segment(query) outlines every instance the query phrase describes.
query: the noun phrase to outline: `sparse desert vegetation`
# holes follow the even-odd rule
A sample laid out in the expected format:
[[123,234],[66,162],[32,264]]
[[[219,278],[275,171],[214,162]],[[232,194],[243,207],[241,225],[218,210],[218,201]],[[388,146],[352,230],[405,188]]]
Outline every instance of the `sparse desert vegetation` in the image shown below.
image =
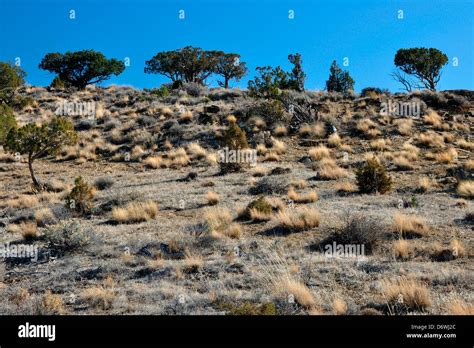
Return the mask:
[[[32,303],[41,303],[41,313],[62,314],[331,314],[473,314],[468,273],[472,272],[473,142],[469,131],[473,126],[473,93],[439,92],[389,95],[394,101],[421,100],[429,106],[420,118],[400,118],[379,114],[378,107],[388,94],[374,93],[364,97],[336,92],[290,91],[297,115],[316,104],[320,117],[296,122],[277,98],[274,103],[238,89],[211,88],[189,83],[157,91],[112,86],[105,88],[93,86],[67,92],[59,88],[24,87],[18,94],[36,101],[29,109],[15,109],[16,122],[22,126],[40,118],[50,126],[58,102],[68,99],[100,103],[100,118],[88,125],[82,115],[72,115],[61,127],[78,138],[75,144],[34,160],[34,173],[38,186],[32,181],[27,155],[0,149],[0,236],[3,243],[32,245],[38,248],[38,260],[5,258],[0,290],[2,313],[31,314]],[[363,260],[327,256],[327,246],[364,246]],[[464,99],[462,107],[454,102],[434,103],[432,93],[451,100]],[[254,93],[277,93],[258,85]],[[47,265],[54,258],[54,269]]]

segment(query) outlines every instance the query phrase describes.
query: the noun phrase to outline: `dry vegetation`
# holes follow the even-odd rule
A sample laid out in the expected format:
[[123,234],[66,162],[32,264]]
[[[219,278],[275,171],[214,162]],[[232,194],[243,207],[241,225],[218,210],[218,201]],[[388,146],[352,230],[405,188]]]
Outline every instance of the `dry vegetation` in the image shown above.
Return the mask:
[[[310,99],[317,116],[297,125],[289,122],[286,110],[277,116],[262,107],[262,101],[249,98],[245,91],[202,88],[190,94],[182,90],[160,98],[145,90],[114,86],[72,93],[35,87],[26,88],[20,92],[36,101],[35,105],[15,114],[20,124],[53,118],[56,103],[63,100],[96,101],[99,106],[96,122],[90,125],[82,116],[71,116],[79,136],[77,145],[65,148],[56,156],[36,160],[37,175],[45,182],[46,192],[32,192],[27,162],[0,151],[0,242],[38,247],[38,259],[6,257],[0,263],[0,310],[6,314],[218,314],[247,313],[282,314],[448,314],[473,315],[472,272],[474,213],[473,94],[455,95],[466,102],[456,109],[452,93],[391,95],[394,101],[422,100],[424,112],[417,118],[378,115],[385,94],[369,98],[349,97],[321,92],[291,93],[295,100]],[[248,146],[257,152],[257,164],[243,165],[233,172],[222,172],[220,152],[230,124],[237,124],[245,132]],[[391,190],[370,194],[360,194],[357,169],[373,157],[391,178]],[[87,214],[74,214],[64,204],[78,174],[93,186],[92,207]],[[326,248],[333,243],[365,246],[363,259],[326,255]],[[443,104],[441,96],[452,102]]]

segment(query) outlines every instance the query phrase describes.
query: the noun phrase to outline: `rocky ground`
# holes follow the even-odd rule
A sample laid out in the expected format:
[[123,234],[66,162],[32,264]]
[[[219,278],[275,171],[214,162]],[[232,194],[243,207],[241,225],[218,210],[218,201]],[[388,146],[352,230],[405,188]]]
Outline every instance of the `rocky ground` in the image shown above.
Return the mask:
[[[26,88],[20,92],[32,102],[15,113],[19,123],[49,121],[63,103],[72,103],[74,109],[63,111],[74,123],[79,136],[78,145],[64,148],[58,155],[38,160],[33,165],[48,190],[33,193],[26,158],[0,150],[0,244],[35,246],[38,259],[5,256],[0,264],[0,314],[424,314],[473,314],[474,178],[473,134],[474,92],[461,91],[344,97],[322,92],[290,93],[297,114],[306,105],[313,119],[296,122],[293,113],[247,96],[245,91],[201,88],[173,92],[170,96],[158,97],[151,91],[114,86],[73,93],[36,87]],[[218,154],[223,136],[233,118],[246,133],[250,147],[258,151],[257,166],[244,166],[240,172],[221,173]],[[355,172],[365,160],[374,157],[385,166],[393,182],[391,191],[384,194],[358,194]],[[91,212],[82,215],[67,208],[65,201],[79,175],[94,189]],[[421,114],[404,116],[381,113],[383,103],[389,100],[394,103],[416,102]],[[329,257],[324,246],[333,244],[364,244],[364,255]],[[247,205],[261,196],[271,205],[271,212],[245,215]],[[342,242],[345,236],[352,236],[351,242]]]

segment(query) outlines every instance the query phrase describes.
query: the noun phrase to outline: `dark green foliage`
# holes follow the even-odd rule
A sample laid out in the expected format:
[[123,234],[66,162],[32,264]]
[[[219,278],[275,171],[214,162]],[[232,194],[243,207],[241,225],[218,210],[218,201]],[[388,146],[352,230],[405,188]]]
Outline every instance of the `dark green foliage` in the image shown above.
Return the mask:
[[[223,136],[223,148],[227,148],[228,150],[235,151],[249,148],[246,135],[244,131],[238,126],[236,122],[230,122],[228,129],[225,132]],[[220,164],[221,173],[237,172],[241,170],[244,164],[238,161],[232,162],[221,161]]]
[[214,72],[219,58],[224,52],[216,51],[206,51],[200,48],[189,46],[183,48],[171,51],[159,52],[150,60],[146,61],[145,73],[161,74],[171,79],[173,82],[178,81],[193,82],[203,84],[208,77]]
[[42,187],[35,175],[32,164],[35,159],[57,154],[60,150],[62,146],[74,144],[77,139],[77,135],[71,122],[61,117],[56,117],[48,124],[39,126],[34,123],[28,124],[18,129],[13,127],[8,134],[4,146],[5,150],[14,153],[26,154],[28,157],[29,168],[35,189],[41,189]]
[[338,65],[336,61],[334,60],[331,65],[330,70],[330,74],[329,78],[326,82],[326,88],[329,92],[333,92],[348,93],[349,91],[353,91],[354,80],[351,77],[347,71],[343,71]]
[[274,99],[279,97],[280,91],[283,87],[288,85],[288,76],[286,72],[281,69],[281,67],[272,68],[270,65],[265,67],[257,67],[256,69],[260,76],[256,76],[253,80],[248,81],[248,88],[250,96],[259,98],[263,98]]
[[12,108],[7,105],[1,104],[0,105],[0,145],[3,145],[6,139],[7,135],[12,128],[16,128],[17,125],[15,117]]
[[391,190],[392,180],[390,176],[386,172],[385,167],[375,158],[367,160],[367,162],[356,171],[356,176],[358,188],[360,193],[379,193],[383,194]]
[[277,313],[275,304],[271,302],[259,304],[246,301],[245,302],[237,304],[225,302],[220,303],[218,307],[222,310],[225,310],[227,315],[276,315]]
[[66,86],[64,82],[58,77],[60,76],[56,76],[52,81],[50,85],[50,87],[57,89],[64,89]]
[[238,81],[246,74],[248,70],[245,63],[240,61],[240,55],[232,53],[228,54],[224,53],[219,55],[218,55],[216,64],[215,69],[215,73],[223,77],[225,81],[218,81],[218,84],[222,87],[229,88],[229,81],[233,79]]
[[254,209],[261,213],[266,215],[270,215],[272,213],[273,209],[272,205],[266,200],[264,196],[260,196],[259,198],[249,203],[245,210],[243,211],[239,217],[239,219],[243,219],[247,220],[251,218],[250,213],[252,209]]
[[70,193],[66,197],[66,207],[70,210],[78,213],[82,215],[90,213],[92,209],[93,205],[94,192],[92,187],[88,185],[83,178],[80,176],[75,179],[73,188]]
[[295,54],[290,54],[288,57],[289,62],[294,65],[293,69],[291,71],[288,88],[293,89],[301,92],[304,91],[304,83],[307,75],[303,72],[302,65],[301,54],[297,53]]
[[284,108],[283,103],[279,100],[273,99],[268,100],[263,100],[250,108],[247,112],[248,118],[255,116],[259,117],[265,120],[268,124],[272,124],[275,122],[287,122],[288,120],[286,111]]
[[399,49],[395,56],[394,63],[402,72],[413,76],[426,88],[432,91],[436,91],[436,86],[441,77],[441,68],[448,63],[448,56],[436,48],[410,48],[408,49]]
[[230,149],[234,150],[241,149],[245,149],[249,147],[248,144],[245,132],[238,126],[236,122],[230,122],[228,129],[225,132],[223,138],[224,143],[224,147],[228,147]]
[[0,62],[0,103],[10,104],[13,100],[16,90],[20,87],[24,85],[24,78],[26,74],[21,68],[13,64],[4,62]]
[[169,93],[170,94],[168,89],[166,86],[162,86],[159,88],[152,89],[150,93],[155,96],[159,98],[163,98],[164,97],[169,96]]
[[115,59],[107,59],[102,53],[91,50],[81,50],[83,51],[60,53],[49,53],[44,57],[39,65],[39,68],[58,74],[58,76],[66,86],[72,86],[81,90],[85,89],[87,85],[99,83],[109,79],[113,75],[119,75],[124,71],[125,65],[122,61]]

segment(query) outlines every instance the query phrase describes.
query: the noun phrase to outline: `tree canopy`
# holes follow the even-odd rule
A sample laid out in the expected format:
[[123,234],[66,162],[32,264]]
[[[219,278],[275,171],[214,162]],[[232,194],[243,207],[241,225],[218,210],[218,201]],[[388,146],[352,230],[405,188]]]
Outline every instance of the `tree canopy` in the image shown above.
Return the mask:
[[83,50],[75,52],[68,52],[64,54],[58,53],[49,53],[44,57],[39,65],[40,68],[57,74],[60,80],[68,87],[73,86],[81,90],[85,89],[87,85],[99,83],[109,79],[113,75],[117,76],[123,72],[125,68],[125,64],[121,61],[116,59],[107,59],[102,53],[91,50]]
[[24,78],[26,77],[26,73],[19,67],[11,63],[7,62],[0,62],[0,103],[10,104],[12,102],[16,89],[24,85]]
[[330,70],[330,74],[329,78],[326,82],[326,87],[329,92],[333,91],[336,92],[346,93],[353,90],[354,81],[351,77],[347,71],[343,71],[338,65],[336,61],[334,60],[331,65]]
[[[422,84],[415,87],[424,87],[432,91],[436,91],[436,86],[441,77],[441,68],[448,63],[448,56],[436,48],[410,48],[408,49],[399,49],[396,54],[394,60],[395,66],[405,73],[413,76]],[[400,74],[396,74],[392,75],[401,82],[397,77],[403,76]],[[408,81],[405,78],[404,81]]]
[[20,128],[12,128],[8,134],[4,146],[5,150],[13,153],[26,154],[28,157],[29,168],[34,187],[38,189],[42,187],[34,172],[32,164],[34,160],[47,156],[57,154],[63,145],[73,145],[77,140],[77,135],[71,122],[61,117],[56,117],[50,123],[39,126],[33,122],[25,125]]

